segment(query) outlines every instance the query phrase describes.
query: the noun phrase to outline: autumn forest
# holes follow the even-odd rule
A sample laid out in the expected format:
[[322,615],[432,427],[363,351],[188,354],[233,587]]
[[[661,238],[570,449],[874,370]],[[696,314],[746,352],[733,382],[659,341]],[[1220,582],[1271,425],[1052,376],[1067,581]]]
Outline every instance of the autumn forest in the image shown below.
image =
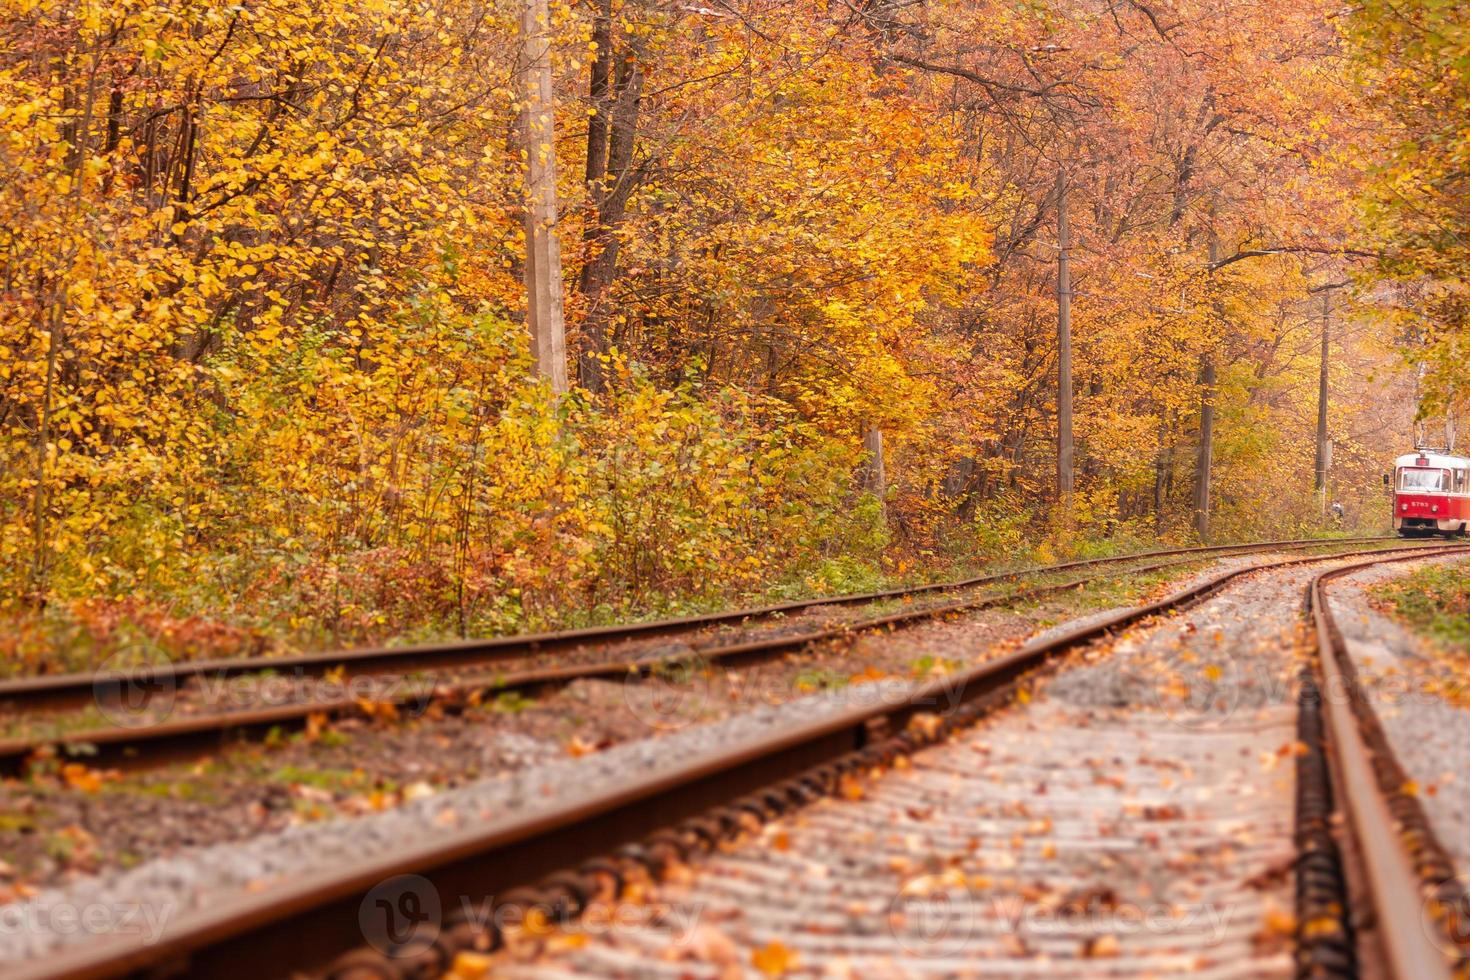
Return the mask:
[[1441,445],[1455,415],[1470,306],[1470,25],[1449,0],[1210,2],[1203,0],[554,0],[547,6],[491,0],[8,0],[0,17],[0,603],[8,665],[33,664],[60,639],[124,621],[170,625],[217,651],[249,647],[266,634],[303,646],[534,630],[937,576],[982,563],[1102,553],[1152,542],[1230,541],[1388,527],[1382,473],[1417,435]]

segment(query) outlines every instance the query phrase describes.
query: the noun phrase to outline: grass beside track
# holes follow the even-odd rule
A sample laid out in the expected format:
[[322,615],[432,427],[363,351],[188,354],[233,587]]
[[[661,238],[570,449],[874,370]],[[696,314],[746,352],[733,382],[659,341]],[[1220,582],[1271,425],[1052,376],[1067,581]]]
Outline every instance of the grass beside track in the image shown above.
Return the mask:
[[[257,658],[264,660],[310,651],[377,645],[396,646],[455,641],[464,637],[451,628],[401,631],[389,622],[366,633],[320,635],[282,630],[244,610],[223,618],[184,602],[154,603],[144,599],[99,599],[51,604],[41,611],[0,613],[0,680],[39,675],[212,659]],[[507,620],[502,629],[472,630],[471,635],[483,638],[538,631],[626,625],[661,619],[729,611],[780,602],[813,600],[1028,570],[1062,561],[1119,558],[1139,552],[1185,546],[1177,541],[1124,538],[1099,541],[1077,541],[1062,549],[1046,543],[999,558],[898,565],[899,571],[882,572],[878,567],[839,559],[824,560],[812,574],[775,584],[763,591],[665,597],[652,604],[624,607],[560,608],[541,618]],[[1034,585],[1077,575],[1077,569],[1051,575],[1042,570],[1025,578]],[[1322,547],[1330,547],[1356,532],[1342,531],[1320,537]]]
[[1470,654],[1470,562],[1457,562],[1452,564],[1426,566],[1407,575],[1371,588],[1370,593],[1375,600],[1408,626],[1447,648]]

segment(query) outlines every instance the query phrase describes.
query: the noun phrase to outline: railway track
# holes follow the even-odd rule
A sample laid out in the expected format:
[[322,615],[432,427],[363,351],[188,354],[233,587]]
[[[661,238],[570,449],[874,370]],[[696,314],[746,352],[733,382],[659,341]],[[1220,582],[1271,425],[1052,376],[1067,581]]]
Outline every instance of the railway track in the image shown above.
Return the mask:
[[583,650],[589,647],[605,648],[636,641],[692,637],[713,629],[747,626],[819,607],[861,605],[971,589],[1084,568],[1119,566],[1148,559],[1188,556],[1209,557],[1274,550],[1289,550],[1401,541],[1391,536],[1336,539],[1304,539],[1158,550],[1024,568],[965,579],[849,595],[821,597],[711,614],[619,625],[437,644],[351,649],[281,657],[213,659],[173,663],[129,665],[117,670],[20,678],[0,681],[0,710],[35,712],[83,708],[100,697],[129,695],[142,700],[175,690],[198,677],[229,678],[269,671],[299,677],[351,677],[413,671],[456,670]]
[[[243,739],[302,729],[321,720],[389,709],[393,715],[418,715],[432,704],[450,713],[505,694],[533,695],[581,680],[623,681],[692,666],[738,667],[824,642],[847,641],[863,633],[1030,600],[1086,586],[1111,573],[1144,574],[1191,564],[1201,558],[1396,542],[1391,537],[1326,541],[1308,539],[1206,548],[1181,548],[1070,562],[943,583],[649,623],[443,645],[355,650],[268,659],[250,658],[175,663],[0,682],[0,711],[28,719],[95,704],[99,715],[69,726],[40,725],[18,737],[0,738],[0,775],[17,775],[48,753],[83,756],[93,766],[140,769],[202,758]],[[710,632],[777,622],[813,608],[903,601],[904,609],[850,620],[771,630],[753,636],[743,631]],[[1077,569],[1104,569],[1079,577],[1029,586],[1010,593],[974,595],[913,606],[913,599],[1063,573]],[[630,643],[677,638],[675,646],[629,651]],[[330,681],[293,689],[294,684],[311,678]],[[286,690],[286,697],[260,697],[267,690]],[[574,663],[547,662],[569,657]]]
[[1304,715],[1319,713],[1327,739],[1333,747],[1334,777],[1351,830],[1349,852],[1361,866],[1361,889],[1372,897],[1372,954],[1392,977],[1433,979],[1470,976],[1470,908],[1463,879],[1457,876],[1454,862],[1440,841],[1361,684],[1327,597],[1329,582],[1375,563],[1366,562],[1317,574],[1308,589],[1306,604],[1316,641],[1317,665],[1325,698],[1318,692],[1316,705],[1308,703]]
[[[771,976],[790,970],[869,976],[979,972],[1009,975],[1129,975],[1149,971],[1219,975],[1388,976],[1417,980],[1465,972],[1452,868],[1404,784],[1367,701],[1352,694],[1350,669],[1325,596],[1331,577],[1375,564],[1470,552],[1462,545],[1376,555],[1299,557],[1218,574],[1147,606],[1123,610],[946,679],[916,687],[902,702],[853,707],[630,777],[612,789],[550,803],[382,855],[193,909],[155,942],[116,936],[56,952],[15,972],[24,979],[178,973],[225,978],[305,974],[348,980],[437,976],[459,965],[473,974],[507,938],[543,936],[550,922],[572,923],[618,897],[661,914],[561,949],[550,961],[499,963],[496,976],[724,976],[754,941],[757,967]],[[1281,664],[1308,663],[1295,698],[1263,701],[1248,718],[1205,729],[1183,725],[1156,704],[1096,706],[1078,716],[1061,705],[1024,695],[1047,669],[1105,635],[1189,609],[1265,571],[1258,592],[1280,605],[1270,575],[1312,562],[1364,558],[1311,577],[1312,657],[1275,650]],[[662,942],[679,907],[699,909],[713,929],[687,938],[699,955],[672,961]],[[1260,766],[1282,742],[1296,745],[1293,779]],[[473,900],[437,916],[420,912],[442,895]],[[1121,935],[1115,926],[1123,909],[1154,928]],[[386,912],[433,928],[370,927]],[[740,918],[739,943],[716,933],[726,914]],[[1180,782],[1192,771],[1198,793],[1184,794]],[[1172,881],[1187,892],[1160,896]],[[1099,664],[1124,654],[1119,644]]]

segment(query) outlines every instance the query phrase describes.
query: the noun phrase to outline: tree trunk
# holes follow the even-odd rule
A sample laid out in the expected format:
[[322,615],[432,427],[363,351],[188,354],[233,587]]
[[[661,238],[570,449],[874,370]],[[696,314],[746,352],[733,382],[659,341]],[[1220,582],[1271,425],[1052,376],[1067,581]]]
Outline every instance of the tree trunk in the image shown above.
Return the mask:
[[1058,309],[1058,378],[1057,401],[1058,433],[1057,466],[1058,501],[1064,521],[1070,523],[1074,488],[1074,465],[1071,320],[1071,290],[1069,260],[1069,228],[1067,208],[1067,188],[1065,172],[1059,171],[1057,178],[1058,271],[1057,287]]
[[31,575],[32,600],[38,605],[44,605],[44,600],[50,550],[46,527],[48,462],[51,419],[54,399],[53,395],[61,347],[68,288],[63,284],[57,284],[57,298],[50,311],[45,378],[36,432],[34,477],[35,483],[32,520],[33,548]]
[[1160,533],[1164,530],[1166,509],[1172,486],[1172,473],[1174,462],[1173,433],[1173,419],[1166,415],[1160,419],[1157,441],[1157,449],[1155,457],[1155,473],[1153,499],[1155,531]]
[[547,0],[524,0],[521,24],[522,63],[525,81],[526,105],[523,128],[527,161],[526,259],[524,278],[528,300],[528,319],[536,374],[548,380],[554,393],[563,394],[568,388],[566,364],[561,261],[556,228],[557,215],[553,93],[549,51],[549,17]]
[[[584,236],[587,256],[578,284],[588,309],[583,326],[579,368],[581,384],[592,393],[605,389],[605,357],[610,347],[610,317],[606,299],[616,274],[619,245],[617,232],[622,223],[635,182],[632,166],[644,78],[641,62],[641,45],[633,44],[616,68],[613,99],[606,98],[607,74],[599,80],[596,64],[593,71],[594,99],[600,83],[604,96],[599,111],[601,133],[596,118],[589,132],[587,172],[589,201],[593,211]],[[606,38],[599,38],[598,61],[613,59],[610,25]]]
[[589,119],[584,172],[590,203],[594,201],[598,186],[606,172],[607,147],[610,113],[609,92],[614,54],[612,44],[612,0],[596,0],[593,36],[596,52],[590,73],[589,96],[593,112]]
[[870,454],[867,462],[864,482],[866,490],[878,498],[884,518],[886,519],[886,505],[885,501],[886,481],[882,431],[877,426],[868,426],[864,433],[864,448]]
[[[1195,477],[1194,522],[1196,533],[1202,541],[1208,538],[1210,531],[1210,488],[1212,473],[1214,406],[1216,379],[1216,368],[1213,354],[1207,337],[1205,350],[1201,356],[1200,383],[1200,418],[1199,441]],[[1218,259],[1218,240],[1212,232],[1210,240],[1208,254],[1211,267]]]

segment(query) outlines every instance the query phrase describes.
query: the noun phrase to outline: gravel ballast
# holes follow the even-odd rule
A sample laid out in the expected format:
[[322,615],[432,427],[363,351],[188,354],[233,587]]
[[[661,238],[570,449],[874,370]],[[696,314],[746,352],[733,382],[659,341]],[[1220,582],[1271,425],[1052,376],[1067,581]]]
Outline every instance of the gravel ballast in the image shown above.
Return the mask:
[[257,892],[307,872],[327,870],[374,855],[388,855],[401,851],[405,841],[418,842],[486,820],[501,820],[549,806],[561,798],[595,792],[625,783],[630,774],[649,775],[697,756],[856,705],[902,700],[913,687],[910,681],[882,680],[829,691],[777,705],[765,705],[707,724],[690,726],[657,738],[627,742],[578,758],[562,758],[407,802],[390,811],[356,818],[348,830],[340,820],[304,825],[241,842],[201,848],[123,871],[106,871],[66,887],[45,890],[26,901],[0,907],[0,961],[14,963],[92,938],[88,930],[66,925],[72,909],[119,910],[112,921],[120,927],[149,922],[171,923],[244,891]]
[[[852,791],[783,816],[657,884],[646,899],[659,916],[613,928],[572,926],[566,935],[516,937],[490,967],[492,975],[528,980],[647,977],[714,979],[755,975],[774,960],[803,976],[1281,976],[1292,975],[1291,945],[1296,648],[1301,593],[1316,568],[1304,567],[1252,575],[1189,611],[1124,631],[1117,639],[1071,655],[1056,674],[1036,681],[1022,700]],[[1056,910],[1093,902],[1063,935],[1044,923]],[[1147,907],[1171,912],[1145,930],[1128,927]],[[1216,927],[1205,931],[1185,925],[1186,912],[1206,912]]]

